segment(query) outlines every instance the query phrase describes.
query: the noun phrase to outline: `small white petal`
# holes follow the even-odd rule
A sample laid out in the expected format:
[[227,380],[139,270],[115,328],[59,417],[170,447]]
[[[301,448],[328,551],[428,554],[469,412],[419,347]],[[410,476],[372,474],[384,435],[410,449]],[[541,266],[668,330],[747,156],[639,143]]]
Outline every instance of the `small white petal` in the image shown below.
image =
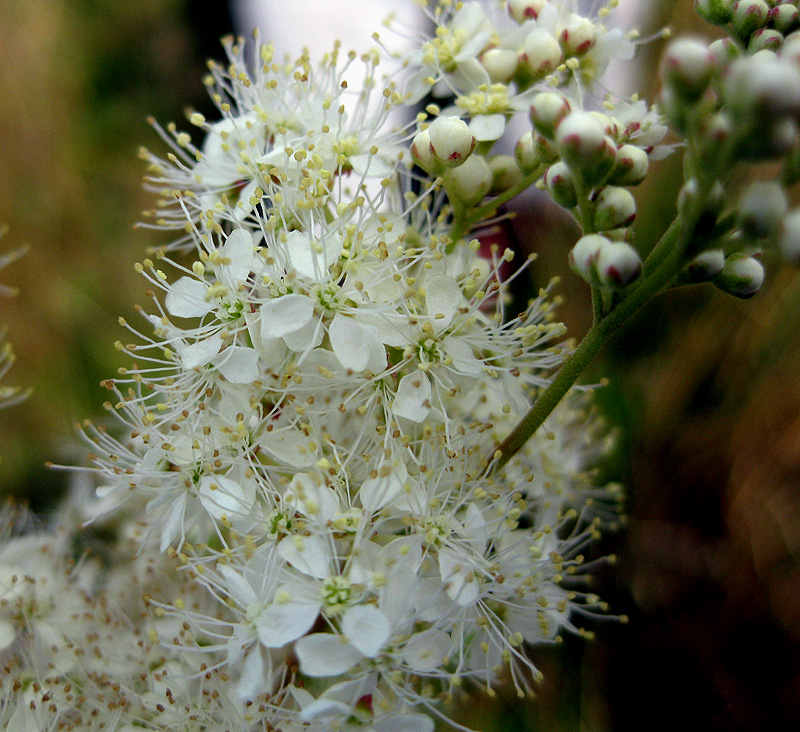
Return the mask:
[[353,318],[337,313],[334,317],[329,329],[329,335],[332,349],[343,368],[358,372],[362,371],[366,366],[370,357],[369,345],[366,341],[367,337],[366,329]]
[[319,604],[302,603],[289,601],[281,603],[274,603],[268,607],[260,614],[255,623],[260,641],[266,648],[279,648],[292,641],[304,635],[313,625],[319,614]]
[[283,341],[287,347],[293,351],[303,353],[310,351],[320,345],[324,337],[324,328],[318,318],[311,318],[305,325],[298,329],[283,336]]
[[243,664],[239,681],[237,688],[237,695],[240,700],[252,700],[264,690],[268,681],[265,677],[265,672],[263,658],[260,648],[254,646],[247,655]]
[[[425,282],[426,295],[425,297],[428,315],[434,319],[432,325],[437,332],[447,327],[451,322],[463,300],[462,292],[455,279],[447,276],[435,275]],[[436,318],[437,314],[443,316]]]
[[444,548],[439,551],[439,563],[442,580],[445,584],[445,588],[449,597],[460,606],[465,607],[473,604],[479,598],[479,588],[473,572],[466,559],[451,549]]
[[331,556],[329,548],[323,539],[317,535],[301,536],[296,534],[284,538],[278,545],[278,550],[282,558],[291,565],[305,574],[318,579],[325,579],[330,574]]
[[345,672],[360,661],[364,657],[357,649],[342,636],[326,633],[318,633],[305,636],[297,641],[294,647],[295,652],[300,662],[301,672],[309,676],[336,676]]
[[190,345],[179,348],[180,355],[182,364],[185,369],[189,370],[207,365],[219,352],[223,342],[222,337],[218,334],[214,334],[207,338],[202,339]]
[[255,501],[255,490],[253,484],[247,483],[243,486],[224,475],[207,475],[202,477],[199,483],[198,494],[201,502],[208,513],[218,521],[224,516],[230,518],[249,514]]
[[179,317],[201,317],[214,309],[215,305],[206,301],[205,297],[208,290],[206,283],[191,277],[184,276],[171,286],[165,298],[165,307],[171,315]]
[[220,372],[229,382],[239,384],[249,384],[259,379],[261,375],[258,365],[258,354],[253,348],[238,346],[229,346],[218,358],[215,364]]
[[490,114],[488,115],[479,115],[473,118],[469,124],[469,129],[478,142],[498,140],[502,135],[505,129],[506,119],[503,114]]
[[231,262],[222,266],[226,275],[236,282],[243,282],[253,269],[254,259],[254,246],[252,233],[244,229],[235,229],[227,238],[224,245],[220,249],[220,254]]
[[263,338],[269,338],[280,337],[297,330],[301,328],[311,320],[314,310],[314,301],[306,295],[296,294],[289,294],[264,303],[261,307],[261,334]]
[[286,235],[287,239],[284,245],[290,264],[301,275],[315,281],[322,281],[326,279],[331,265],[339,259],[343,248],[342,238],[331,232],[323,240],[317,240],[307,232],[293,231]]
[[406,418],[417,423],[424,421],[430,411],[431,406],[430,402],[432,390],[429,378],[424,372],[419,371],[405,376],[400,380],[392,409],[395,415]]
[[15,626],[11,622],[4,620],[0,620],[0,651],[1,651],[9,647],[15,640],[17,635]]
[[372,605],[357,605],[349,608],[344,614],[341,623],[341,629],[350,641],[358,650],[363,655],[370,658],[376,657],[390,636],[392,628],[388,619],[379,609]]

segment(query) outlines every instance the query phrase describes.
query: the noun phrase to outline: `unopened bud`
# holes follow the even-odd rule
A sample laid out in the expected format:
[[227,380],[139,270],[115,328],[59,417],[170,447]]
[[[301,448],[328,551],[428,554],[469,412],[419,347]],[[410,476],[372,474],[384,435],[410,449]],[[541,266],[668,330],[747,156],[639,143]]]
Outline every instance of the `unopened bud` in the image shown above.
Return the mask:
[[540,12],[550,0],[508,0],[508,9],[510,14],[518,23],[522,23],[528,20],[533,20],[537,19]]
[[489,193],[495,195],[507,190],[518,183],[522,180],[522,174],[514,158],[508,155],[496,155],[489,159],[489,166],[492,173],[492,183]]
[[722,271],[714,282],[715,286],[729,294],[745,299],[753,296],[760,288],[763,283],[765,274],[764,269],[760,262],[752,256],[737,253],[729,256],[726,261]]
[[782,157],[792,150],[797,139],[797,126],[794,120],[788,117],[784,117],[771,124],[764,124],[757,133],[744,136],[741,140],[738,152],[741,158],[754,161],[763,160],[771,160]]
[[635,249],[628,244],[620,242],[610,242],[600,248],[596,263],[597,273],[601,284],[616,289],[625,287],[635,281],[641,275],[642,267],[641,260]]
[[725,256],[722,250],[715,249],[703,252],[694,258],[684,269],[678,276],[677,284],[695,284],[714,281],[724,269],[725,261]]
[[617,149],[615,167],[609,179],[609,183],[620,186],[630,186],[637,185],[644,180],[648,172],[649,160],[647,153],[640,148],[633,145],[626,144]]
[[679,193],[677,203],[678,211],[685,224],[690,222],[693,226],[693,237],[701,237],[709,233],[714,227],[725,203],[725,192],[724,187],[718,180],[702,198],[699,182],[696,178],[691,178],[684,185]]
[[554,139],[556,126],[571,112],[571,106],[567,98],[555,92],[542,92],[535,95],[531,101],[530,112],[530,120],[538,132],[549,139]]
[[481,55],[480,60],[481,64],[488,74],[492,83],[499,83],[506,84],[510,82],[516,72],[518,61],[518,56],[516,52],[510,49],[493,48],[488,50]]
[[555,144],[543,136],[539,135],[535,135],[536,151],[542,163],[549,165],[559,160],[559,154]]
[[778,51],[781,47],[784,39],[782,34],[774,29],[762,28],[753,33],[748,44],[748,52],[752,54],[762,50]]
[[470,155],[475,148],[477,142],[466,123],[458,117],[452,116],[438,117],[428,126],[428,133],[430,141],[430,150],[438,161],[448,168],[456,167],[462,164]]
[[548,191],[555,202],[564,208],[571,209],[578,205],[575,175],[571,169],[563,162],[557,162],[546,171],[544,179]]
[[734,0],[695,0],[694,6],[697,13],[708,22],[717,25],[723,25],[730,21],[732,17]]
[[751,185],[743,194],[738,207],[738,223],[745,235],[750,238],[757,239],[772,236],[777,230],[788,209],[788,205],[785,193],[781,185],[773,181],[767,182],[757,182]]
[[445,175],[445,182],[448,194],[455,198],[464,206],[473,206],[479,203],[489,191],[492,183],[492,172],[485,158],[479,155],[473,155],[468,158],[458,167],[447,171]]
[[800,209],[794,209],[785,216],[782,221],[779,230],[777,238],[777,243],[779,250],[784,258],[797,265],[800,265]]
[[597,36],[597,31],[594,23],[589,19],[572,13],[561,32],[559,38],[565,54],[571,56],[577,56],[582,55],[589,51],[595,44]]
[[598,256],[601,248],[611,244],[611,241],[604,236],[596,234],[589,234],[580,238],[573,247],[569,254],[568,260],[571,268],[581,277],[588,282],[592,282]]
[[561,159],[577,170],[589,167],[594,167],[608,158],[608,143],[605,131],[598,120],[587,112],[571,112],[561,122],[556,130],[556,147]]
[[734,5],[732,20],[733,29],[739,39],[745,42],[754,32],[765,25],[767,21],[769,12],[769,7],[764,0],[737,0]]
[[537,169],[541,162],[537,151],[535,138],[533,132],[529,131],[521,136],[515,147],[514,152],[515,158],[518,166],[523,173],[527,175]]
[[412,141],[411,148],[411,154],[414,161],[419,167],[429,173],[433,173],[438,164],[430,148],[430,138],[427,129],[418,131]]
[[798,8],[788,3],[783,3],[776,6],[770,10],[769,17],[771,23],[777,31],[784,34],[791,31],[798,26]]
[[609,186],[600,191],[594,201],[595,206],[594,217],[594,226],[599,231],[605,231],[630,226],[634,221],[636,214],[636,205],[632,194],[624,188]]
[[730,63],[739,58],[743,55],[741,48],[736,42],[729,38],[724,38],[713,41],[708,48],[710,60],[714,68],[718,70],[722,70],[728,67]]
[[707,118],[706,123],[701,130],[699,150],[702,162],[711,167],[716,165],[727,146],[733,134],[733,124],[729,116],[724,112],[718,112]]
[[527,34],[524,41],[521,61],[529,75],[535,80],[541,79],[554,71],[561,62],[563,57],[561,47],[555,38],[544,28],[536,27]]
[[732,63],[724,84],[724,100],[727,106],[736,117],[749,124],[760,125],[777,122],[781,117],[800,115],[800,70],[795,65],[773,58],[771,54],[761,51],[757,56],[742,58]]
[[679,38],[671,43],[664,55],[662,62],[662,75],[665,81],[681,99],[694,100],[701,96],[708,85],[711,76],[712,64],[707,44],[699,40],[690,38]]

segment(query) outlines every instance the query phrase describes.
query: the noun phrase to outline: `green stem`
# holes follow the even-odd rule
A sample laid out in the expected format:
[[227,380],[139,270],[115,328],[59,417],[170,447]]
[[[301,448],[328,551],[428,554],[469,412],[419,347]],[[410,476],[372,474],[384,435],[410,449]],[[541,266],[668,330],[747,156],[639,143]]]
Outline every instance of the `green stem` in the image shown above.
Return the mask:
[[525,443],[542,424],[577,380],[581,374],[599,351],[624,322],[654,296],[664,289],[674,277],[681,263],[685,244],[681,239],[686,238],[685,230],[676,218],[653,250],[666,253],[658,263],[630,294],[602,319],[596,319],[590,330],[573,353],[569,356],[546,389],[540,394],[529,411],[496,450],[494,455],[497,459],[494,469],[500,469]]
[[540,166],[524,177],[517,183],[496,196],[486,203],[472,210],[468,215],[464,213],[456,216],[453,226],[449,235],[454,243],[462,238],[478,223],[494,214],[499,207],[527,189],[541,177],[542,171],[542,166]]

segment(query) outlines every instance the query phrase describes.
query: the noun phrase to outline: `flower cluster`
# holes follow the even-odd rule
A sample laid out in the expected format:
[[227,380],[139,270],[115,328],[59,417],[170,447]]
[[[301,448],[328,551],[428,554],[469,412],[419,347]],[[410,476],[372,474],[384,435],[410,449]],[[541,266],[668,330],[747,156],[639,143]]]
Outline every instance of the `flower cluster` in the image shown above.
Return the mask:
[[[718,176],[696,173],[683,188],[680,219],[644,264],[633,245],[634,188],[672,148],[662,144],[669,120],[686,139],[690,173],[753,158],[786,157],[784,186],[796,179],[800,76],[790,14],[779,4],[759,25],[782,39],[772,51],[742,35],[751,18],[738,4],[723,18],[724,1],[699,5],[738,36],[710,46],[686,39],[670,47],[664,66],[664,116],[638,98],[614,99],[600,82],[609,62],[633,56],[633,37],[606,25],[615,2],[585,17],[571,0],[441,1],[426,5],[435,35],[418,40],[402,76],[382,77],[378,49],[361,57],[335,49],[320,62],[277,60],[270,46],[258,44],[251,69],[241,41],[226,40],[227,67],[211,63],[207,84],[221,119],[189,115],[202,141],[172,125],[156,128],[171,150],[164,158],[144,149],[149,186],[159,198],[146,223],[172,237],[136,267],[150,285],[141,328],[121,321],[132,337],[116,346],[134,362],[105,383],[115,423],[83,426],[93,450],[92,490],[75,491],[54,530],[18,530],[19,517],[8,512],[0,523],[0,720],[11,730],[353,730],[430,732],[456,691],[468,685],[490,689],[507,682],[523,696],[540,677],[530,647],[555,641],[607,607],[587,589],[586,547],[619,516],[620,490],[600,483],[593,468],[609,443],[586,390],[569,389],[603,341],[608,316],[620,307],[617,323],[666,286],[711,280],[733,294],[749,295],[760,266],[747,249],[771,239],[796,258],[800,225],[777,182],[757,183],[743,194],[733,217],[713,208]],[[535,185],[573,214],[583,234],[570,253],[570,265],[591,284],[596,325],[577,350],[563,340],[549,286],[522,304],[511,295],[531,261],[512,271],[513,251],[480,241],[504,203]],[[515,115],[530,120],[510,156],[494,150]],[[426,94],[440,101],[393,128],[396,110],[413,109]],[[91,553],[76,527],[83,522],[98,527]],[[755,120],[768,120],[768,134],[752,137]]]

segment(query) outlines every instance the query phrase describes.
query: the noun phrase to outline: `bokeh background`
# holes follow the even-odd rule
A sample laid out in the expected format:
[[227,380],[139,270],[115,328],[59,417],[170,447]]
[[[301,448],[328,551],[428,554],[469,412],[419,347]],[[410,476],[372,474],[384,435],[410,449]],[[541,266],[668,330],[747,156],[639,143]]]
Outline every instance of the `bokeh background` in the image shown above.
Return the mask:
[[[616,554],[618,562],[597,572],[597,590],[629,624],[608,620],[590,624],[596,640],[567,639],[561,646],[535,651],[546,678],[535,701],[477,697],[458,712],[463,723],[491,732],[619,732],[628,730],[741,732],[800,729],[800,282],[797,273],[767,254],[768,284],[754,299],[742,303],[709,288],[667,293],[640,313],[593,363],[588,379],[610,378],[597,395],[619,440],[602,471],[627,486],[627,524],[619,534],[606,538],[596,552]],[[30,247],[26,255],[0,274],[3,283],[19,287],[18,297],[0,302],[0,315],[19,360],[4,382],[34,389],[27,402],[0,413],[0,493],[22,499],[44,514],[68,485],[72,474],[44,467],[47,460],[73,465],[86,459],[73,425],[84,418],[102,418],[106,393],[98,384],[125,363],[112,344],[124,336],[116,317],[137,320],[133,304],[145,301],[144,284],[132,267],[156,241],[152,232],[133,228],[151,202],[141,186],[140,144],[162,149],[146,118],[181,122],[188,107],[212,115],[201,82],[207,56],[220,57],[218,38],[254,16],[221,0],[140,0],[0,0],[0,220],[10,226],[0,248]],[[564,320],[577,338],[588,328],[590,315],[587,289],[566,269],[566,254],[578,232],[560,212],[539,199],[521,204],[513,228],[520,249],[538,252],[535,285],[560,275]],[[656,167],[650,181],[638,190],[637,243],[645,252],[667,226],[681,179],[678,153]],[[643,0],[629,4],[644,37],[667,23],[676,31],[711,36],[714,30],[692,15],[691,0]],[[651,100],[659,93],[656,66],[661,40],[641,47],[634,76],[626,81]]]

